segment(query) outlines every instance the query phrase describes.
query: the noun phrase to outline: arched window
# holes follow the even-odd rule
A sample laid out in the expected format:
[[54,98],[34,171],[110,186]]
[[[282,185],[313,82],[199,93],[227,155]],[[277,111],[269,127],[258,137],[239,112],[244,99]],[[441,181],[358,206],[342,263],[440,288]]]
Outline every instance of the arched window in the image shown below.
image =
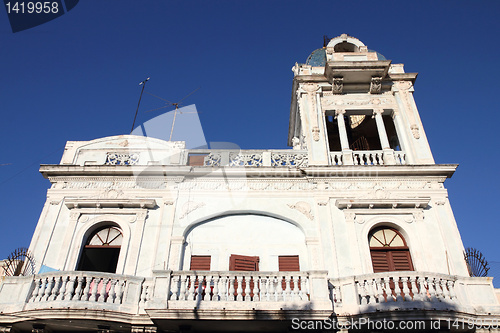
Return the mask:
[[77,270],[84,271],[91,271],[115,273],[116,269],[123,237],[121,230],[118,227],[107,225],[96,230],[89,236],[85,245],[82,251]]
[[386,227],[381,227],[371,231],[369,235],[369,243],[372,262],[374,272],[401,271],[408,271],[414,269],[411,259],[409,249],[402,235],[397,230]]

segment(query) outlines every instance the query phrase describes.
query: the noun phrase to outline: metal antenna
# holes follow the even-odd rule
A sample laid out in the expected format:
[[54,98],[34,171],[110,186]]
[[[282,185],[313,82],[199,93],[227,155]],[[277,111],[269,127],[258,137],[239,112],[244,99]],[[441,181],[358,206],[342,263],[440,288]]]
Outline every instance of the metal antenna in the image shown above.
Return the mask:
[[[162,107],[146,111],[146,112],[150,112],[159,110],[170,106],[174,106],[175,107],[174,111],[174,115],[169,140],[170,142],[172,139],[173,133],[178,109],[181,104],[181,102],[193,94],[198,90],[201,88],[199,87],[187,95],[177,102],[175,102],[175,103],[158,96],[148,92],[145,93],[162,100],[168,103],[168,104]],[[179,111],[180,115],[184,113]],[[198,113],[196,112],[191,112],[194,113]],[[183,112],[186,113],[188,112]]]
[[142,87],[142,88],[136,111],[133,123],[131,130],[131,134],[134,128],[138,112],[140,104],[145,87],[146,82],[151,78],[149,77],[143,81],[138,84],[143,86]]

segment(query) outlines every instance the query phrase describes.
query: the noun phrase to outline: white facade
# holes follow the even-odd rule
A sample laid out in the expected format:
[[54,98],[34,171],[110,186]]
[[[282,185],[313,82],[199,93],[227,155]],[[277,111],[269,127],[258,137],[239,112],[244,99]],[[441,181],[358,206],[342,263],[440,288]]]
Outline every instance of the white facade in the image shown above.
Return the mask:
[[[352,36],[343,35],[332,39],[325,48],[314,51],[307,64],[295,65],[290,117],[289,150],[187,150],[183,142],[168,142],[152,138],[126,135],[83,142],[69,141],[59,165],[42,165],[40,171],[52,183],[29,249],[39,265],[54,271],[27,277],[6,277],[0,287],[1,325],[4,331],[29,331],[34,328],[65,332],[72,321],[79,331],[114,330],[119,332],[253,330],[286,331],[294,318],[322,320],[332,318],[340,322],[363,318],[423,321],[430,326],[429,311],[434,319],[475,321],[472,330],[481,331],[481,321],[499,324],[500,306],[490,278],[469,278],[463,246],[443,182],[453,174],[457,165],[435,165],[413,97],[414,73],[405,73],[402,64],[393,64]],[[119,251],[110,272],[85,271],[84,256],[94,250],[89,240],[105,226],[121,231]],[[258,270],[231,270],[231,255],[256,257]],[[399,236],[398,246],[378,247],[372,236],[377,229]],[[210,268],[203,271],[191,271],[192,256],[204,256]],[[300,270],[284,271],[279,260],[296,256]],[[387,258],[377,265],[375,256]],[[203,166],[193,162],[197,156]]]

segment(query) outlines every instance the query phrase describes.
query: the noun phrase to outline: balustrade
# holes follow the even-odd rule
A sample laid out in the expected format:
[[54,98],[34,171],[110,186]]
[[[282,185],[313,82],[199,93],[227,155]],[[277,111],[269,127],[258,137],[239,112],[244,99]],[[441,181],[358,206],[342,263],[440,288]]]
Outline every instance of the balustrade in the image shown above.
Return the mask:
[[383,159],[383,151],[353,151],[353,157],[354,165],[382,165],[384,164]]
[[[458,305],[457,294],[455,290],[456,277],[439,274],[411,272],[389,272],[387,273],[378,273],[350,278],[350,283],[347,279],[342,279],[330,280],[329,284],[330,294],[330,298],[335,305],[340,306],[342,305],[341,289],[354,290],[358,306],[377,306],[394,304],[400,307],[406,305],[413,308],[425,307],[425,303],[432,304],[434,308],[438,303],[447,308]],[[353,288],[347,287],[345,286],[353,286]]]
[[29,298],[28,302],[33,303],[55,301],[86,301],[102,303],[118,304],[122,304],[123,300],[124,291],[127,286],[127,280],[120,276],[93,274],[84,274],[75,272],[71,273],[52,274],[35,277],[33,290]]
[[186,271],[172,272],[172,275],[169,296],[169,301],[198,301],[215,302],[224,301],[247,302],[264,302],[281,301],[285,302],[304,301],[309,301],[309,281],[308,274],[304,272],[212,272]]
[[[307,167],[309,163],[308,155],[307,151],[287,150],[241,150],[237,151],[227,150],[196,150],[188,152],[194,152],[200,154],[207,154],[204,158],[204,166],[210,166],[214,167],[223,166],[238,167],[236,166],[251,167],[264,167],[268,166],[279,167]],[[362,165],[384,165],[384,153],[381,149],[374,151],[352,151],[352,161],[347,164]],[[105,165],[139,165],[139,153],[131,153],[107,152]],[[345,165],[342,152],[329,152],[330,165]],[[394,160],[396,165],[406,165],[406,154],[402,151],[394,151]]]

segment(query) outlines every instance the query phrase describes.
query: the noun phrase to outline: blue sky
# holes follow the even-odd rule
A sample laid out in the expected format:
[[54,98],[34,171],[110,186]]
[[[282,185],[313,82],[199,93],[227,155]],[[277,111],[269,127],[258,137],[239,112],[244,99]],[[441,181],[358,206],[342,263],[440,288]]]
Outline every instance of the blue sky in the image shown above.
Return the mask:
[[[197,88],[201,88],[186,100],[186,104],[196,104],[207,141],[224,141],[236,143],[243,148],[286,148],[293,65],[305,61],[311,51],[322,46],[324,34],[333,37],[345,33],[354,36],[395,63],[404,63],[407,72],[420,72],[415,87],[415,97],[436,162],[461,164],[456,173],[446,184],[465,246],[475,247],[484,253],[500,281],[499,227],[497,215],[499,178],[496,171],[500,161],[498,131],[493,128],[500,123],[498,105],[500,68],[497,61],[499,52],[498,21],[500,1],[277,1],[180,1],[82,0],[72,11],[46,24],[15,34],[11,32],[5,10],[0,9],[1,81],[0,105],[2,130],[0,134],[0,206],[2,213],[2,234],[0,244],[0,257],[5,258],[15,247],[28,246],[45,200],[46,190],[50,185],[38,172],[38,164],[55,164],[59,162],[66,141],[91,139],[129,133],[140,92],[139,82],[150,76],[146,90],[171,101],[178,100]],[[137,121],[144,122],[151,116],[143,111],[163,106],[163,102],[145,94]]]

